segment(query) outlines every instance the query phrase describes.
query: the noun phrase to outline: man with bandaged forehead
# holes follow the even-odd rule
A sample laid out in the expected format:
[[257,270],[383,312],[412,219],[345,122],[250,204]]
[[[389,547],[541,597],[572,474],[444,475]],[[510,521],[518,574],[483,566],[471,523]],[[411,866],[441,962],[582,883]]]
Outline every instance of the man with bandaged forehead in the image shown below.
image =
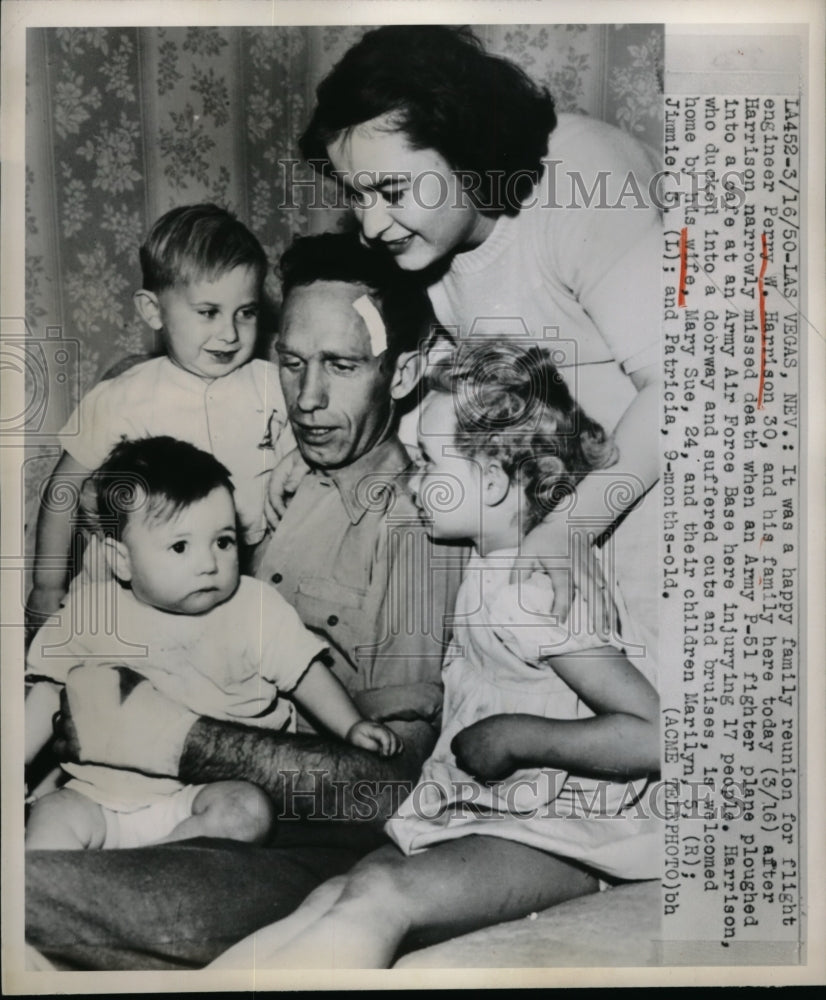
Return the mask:
[[454,591],[441,566],[451,559],[443,546],[437,550],[438,567],[428,574],[432,551],[406,489],[411,459],[395,434],[395,400],[408,396],[420,378],[423,353],[418,347],[434,323],[429,303],[414,280],[348,237],[327,234],[297,240],[281,261],[285,305],[276,347],[289,419],[303,460],[312,470],[299,485],[265,553],[257,576],[272,583],[297,610],[305,625],[325,635],[330,647],[329,666],[367,712],[397,712],[406,704],[413,712],[423,710],[422,694],[433,707],[432,694],[421,685],[440,684],[441,649],[432,634],[441,635],[441,617]]
[[140,769],[193,782],[240,778],[259,784],[273,799],[277,821],[273,848],[201,842],[130,850],[95,852],[33,851],[27,858],[27,939],[60,967],[111,969],[198,967],[259,926],[290,912],[316,884],[347,868],[377,841],[373,833],[406,795],[436,739],[441,703],[441,662],[446,642],[444,617],[452,612],[463,560],[461,551],[441,546],[436,554],[405,487],[412,472],[409,456],[396,435],[397,401],[410,396],[419,379],[434,320],[426,294],[414,281],[348,234],[298,238],[282,257],[283,309],[276,345],[289,417],[298,446],[296,492],[286,508],[274,497],[282,516],[261,559],[257,576],[275,586],[328,646],[326,662],[368,718],[386,721],[405,742],[402,755],[385,759],[343,744],[315,730],[311,719],[300,718],[298,733],[274,733],[198,716],[160,696],[144,678],[101,665],[74,669],[67,684],[61,750],[71,759]]

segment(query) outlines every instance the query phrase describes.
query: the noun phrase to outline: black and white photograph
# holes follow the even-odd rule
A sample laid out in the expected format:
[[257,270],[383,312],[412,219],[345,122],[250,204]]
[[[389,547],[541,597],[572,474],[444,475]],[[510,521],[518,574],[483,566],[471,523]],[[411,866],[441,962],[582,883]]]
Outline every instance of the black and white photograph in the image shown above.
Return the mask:
[[3,977],[5,993],[503,986],[785,985],[824,983],[822,874],[824,362],[823,9],[808,1],[729,12],[724,4],[402,3],[33,3],[3,4],[2,155],[2,487]]

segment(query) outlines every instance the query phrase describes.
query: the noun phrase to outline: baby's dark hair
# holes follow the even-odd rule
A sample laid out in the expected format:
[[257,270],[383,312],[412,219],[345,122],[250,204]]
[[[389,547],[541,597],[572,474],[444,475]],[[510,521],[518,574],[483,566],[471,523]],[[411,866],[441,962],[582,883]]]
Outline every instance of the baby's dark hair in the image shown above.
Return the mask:
[[211,280],[239,266],[252,268],[256,273],[258,284],[262,285],[268,266],[266,255],[257,238],[230,212],[213,204],[205,203],[174,208],[156,221],[140,251],[143,285],[146,290],[156,293],[177,285],[205,278]]
[[331,172],[326,147],[340,134],[381,115],[392,114],[391,131],[401,131],[415,149],[435,149],[453,169],[466,175],[466,186],[481,213],[517,215],[521,204],[541,177],[549,136],[557,124],[553,101],[547,90],[538,86],[512,61],[487,53],[470,29],[431,25],[382,27],[368,32],[346,53],[316,89],[317,105],[300,142],[301,154],[324,172]]
[[481,456],[498,460],[509,478],[524,489],[527,505],[525,529],[530,530],[574,490],[578,482],[591,471],[611,466],[619,455],[611,436],[579,407],[547,353],[538,347],[524,348],[507,342],[477,342],[460,344],[449,363],[437,367],[428,374],[427,389],[452,394],[457,422],[455,445],[467,458]]
[[431,304],[421,280],[397,267],[387,255],[378,250],[366,247],[360,241],[357,233],[324,233],[314,236],[296,237],[281,258],[279,269],[282,281],[282,294],[285,301],[292,290],[299,286],[307,286],[319,281],[335,281],[364,286],[382,318],[387,332],[387,361],[393,364],[402,353],[418,350],[425,342],[436,324]]
[[102,534],[120,539],[132,515],[138,510],[161,522],[168,521],[185,508],[209,495],[215,488],[224,487],[232,493],[233,489],[229,471],[211,454],[183,441],[167,436],[120,441],[112,450],[106,460],[89,479],[94,494],[95,508],[93,515],[95,526]]

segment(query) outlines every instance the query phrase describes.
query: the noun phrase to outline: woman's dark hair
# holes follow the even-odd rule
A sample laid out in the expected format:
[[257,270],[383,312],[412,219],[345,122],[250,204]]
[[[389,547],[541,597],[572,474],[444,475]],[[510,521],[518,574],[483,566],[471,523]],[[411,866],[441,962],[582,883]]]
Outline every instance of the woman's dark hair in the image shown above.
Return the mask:
[[350,233],[325,233],[313,236],[296,237],[281,257],[279,268],[282,284],[282,295],[285,302],[291,290],[298,286],[307,286],[319,281],[335,281],[364,286],[379,311],[387,331],[387,360],[394,363],[401,354],[422,348],[437,323],[422,281],[415,275],[410,275],[397,268],[389,256],[362,244],[356,232]]
[[517,214],[521,204],[541,177],[549,136],[556,124],[553,101],[546,89],[538,87],[518,66],[506,59],[488,54],[470,29],[427,25],[382,27],[369,32],[345,54],[318,87],[316,109],[300,141],[301,154],[324,172],[330,173],[327,147],[339,134],[383,114],[392,113],[392,130],[402,131],[414,149],[436,149],[454,170],[469,177],[464,183],[479,210],[489,215]]
[[527,503],[526,529],[530,530],[574,490],[578,482],[591,471],[613,465],[618,454],[612,437],[595,421],[588,417],[574,400],[562,376],[545,351],[536,346],[529,349],[505,342],[474,341],[460,344],[451,359],[428,372],[427,388],[452,394],[456,416],[455,447],[468,458],[479,456],[498,459],[507,475],[524,489]]

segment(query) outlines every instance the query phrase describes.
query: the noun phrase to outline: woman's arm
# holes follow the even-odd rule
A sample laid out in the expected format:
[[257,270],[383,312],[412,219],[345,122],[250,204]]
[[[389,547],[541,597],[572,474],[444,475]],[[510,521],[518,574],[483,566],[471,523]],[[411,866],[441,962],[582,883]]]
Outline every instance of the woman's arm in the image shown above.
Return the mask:
[[636,395],[622,416],[614,432],[614,437],[619,454],[618,462],[603,473],[591,474],[581,481],[577,489],[576,516],[588,518],[592,529],[598,532],[606,530],[620,514],[617,497],[605,488],[615,482],[629,489],[621,491],[620,498],[622,510],[626,509],[639,499],[654,483],[660,474],[657,444],[660,422],[659,406],[661,377],[659,366],[650,366],[630,375],[637,390]]
[[654,688],[621,652],[611,646],[580,653],[553,657],[550,664],[595,714],[592,718],[577,720],[559,720],[525,714],[497,715],[484,719],[461,731],[453,740],[452,749],[460,766],[472,774],[485,780],[498,780],[523,767],[554,767],[580,776],[624,780],[645,776],[659,769],[659,698]]
[[[572,520],[560,514],[551,514],[524,538],[520,551],[529,566],[540,566],[551,578],[555,597],[551,611],[563,620],[568,616],[575,584],[592,598],[599,595],[599,588],[592,584],[599,577],[590,543],[610,527],[623,511],[639,500],[660,476],[657,444],[661,379],[659,366],[652,365],[630,375],[637,389],[635,397],[624,413],[614,433],[619,455],[618,463],[604,472],[591,473],[578,484]],[[585,536],[577,552],[579,558],[572,566],[572,539],[578,534]]]
[[662,311],[661,276],[663,229],[657,205],[633,206],[623,197],[628,176],[634,176],[643,191],[659,165],[635,139],[599,124],[579,122],[578,136],[558,151],[567,169],[592,185],[603,170],[608,204],[622,206],[616,209],[573,207],[570,211],[548,212],[545,217],[550,265],[564,285],[570,289],[600,335],[611,356],[627,374],[637,392],[612,430],[620,454],[617,464],[604,473],[592,473],[579,484],[571,522],[552,515],[527,536],[524,552],[551,576],[555,594],[553,611],[565,620],[575,585],[600,600],[591,583],[599,575],[590,545],[582,545],[572,565],[570,531],[583,540],[600,535],[653,485],[659,474],[659,402]]

